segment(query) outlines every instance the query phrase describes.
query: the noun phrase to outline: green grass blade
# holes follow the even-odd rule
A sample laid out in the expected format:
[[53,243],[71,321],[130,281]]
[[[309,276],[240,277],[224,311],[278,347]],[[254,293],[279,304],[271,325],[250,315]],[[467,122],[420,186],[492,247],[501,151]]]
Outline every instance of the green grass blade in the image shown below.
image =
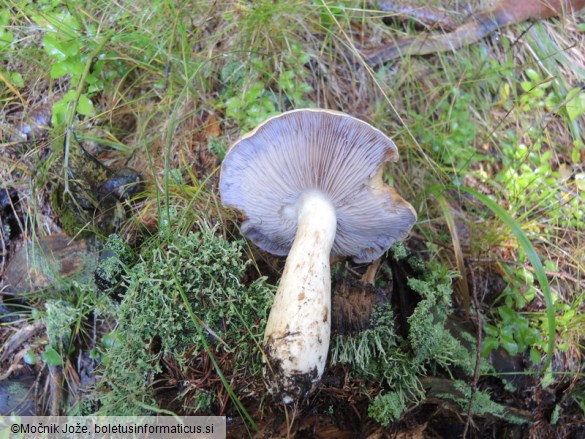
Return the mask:
[[[176,287],[183,301],[185,307],[196,327],[198,335],[203,344],[204,348],[210,359],[224,387],[240,413],[248,422],[254,431],[260,430],[254,421],[251,416],[245,408],[243,404],[233,390],[230,384],[225,377],[212,352],[202,328],[200,321],[195,314],[188,299],[186,294],[176,276],[175,273],[171,273]],[[247,429],[249,427],[245,424]]]
[[531,263],[537,280],[542,290],[546,307],[548,338],[547,354],[544,367],[545,372],[549,368],[554,354],[556,330],[556,320],[553,299],[548,279],[541,261],[530,240],[524,232],[518,222],[503,208],[487,196],[475,190],[465,186],[444,185],[431,188],[430,193],[441,192],[447,190],[455,190],[465,192],[471,195],[479,200],[495,214],[512,232],[525,252]]

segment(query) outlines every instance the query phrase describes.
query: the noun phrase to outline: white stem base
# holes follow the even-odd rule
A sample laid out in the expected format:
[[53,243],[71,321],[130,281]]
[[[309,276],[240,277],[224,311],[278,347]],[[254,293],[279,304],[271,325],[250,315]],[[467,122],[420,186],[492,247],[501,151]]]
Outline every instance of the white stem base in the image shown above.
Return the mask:
[[283,274],[268,320],[264,338],[265,360],[264,375],[269,391],[286,404],[308,395],[319,381],[323,373],[327,357],[330,338],[331,304],[330,255],[335,236],[337,219],[334,207],[328,197],[317,191],[307,191],[300,198],[292,213],[297,215],[298,227],[294,242],[287,258]]

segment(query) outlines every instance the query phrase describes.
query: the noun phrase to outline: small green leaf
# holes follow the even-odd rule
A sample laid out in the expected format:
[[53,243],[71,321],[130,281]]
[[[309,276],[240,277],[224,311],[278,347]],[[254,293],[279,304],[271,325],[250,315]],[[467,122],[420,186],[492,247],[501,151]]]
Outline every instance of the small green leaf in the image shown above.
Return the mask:
[[575,316],[575,311],[574,309],[570,309],[560,318],[560,321],[563,325],[567,326]]
[[509,295],[506,295],[504,300],[505,304],[508,308],[510,308],[514,307],[514,299],[512,295],[511,294],[507,294]]
[[519,351],[519,349],[518,345],[515,341],[511,339],[506,337],[502,337],[501,342],[501,346],[511,355],[517,355]]
[[56,79],[69,73],[69,67],[67,62],[65,61],[61,61],[63,62],[58,62],[52,65],[50,73],[50,77],[53,79]]
[[540,364],[540,363],[542,359],[542,355],[538,349],[532,348],[530,351],[530,355],[529,355],[531,363],[536,365]]
[[54,103],[52,109],[52,115],[51,122],[54,127],[59,126],[63,124],[65,120],[65,116],[67,109],[68,103],[63,99]]
[[[543,98],[545,95],[545,90],[541,87],[540,86],[532,89],[531,88],[530,95],[536,98]],[[544,103],[538,102],[539,107],[541,104],[544,105]]]
[[556,272],[558,269],[557,263],[549,259],[544,261],[544,267],[547,271]]
[[515,311],[508,307],[503,306],[498,308],[498,312],[502,318],[503,322],[508,322],[513,320],[515,319],[517,315]]
[[86,77],[86,82],[91,85],[94,84],[99,81],[99,78],[96,77],[95,74],[89,73]]
[[44,352],[41,353],[41,358],[47,365],[52,366],[59,366],[63,365],[63,361],[61,357],[57,351],[51,346],[47,346]]
[[13,39],[14,38],[12,33],[9,32],[4,30],[5,29],[0,28],[0,42],[5,44],[6,45],[12,43]]
[[529,271],[523,268],[522,268],[517,271],[517,273],[518,277],[522,279],[528,284],[533,284],[534,282],[534,278],[533,274]]
[[513,340],[515,331],[516,330],[515,325],[515,321],[514,324],[508,324],[501,327],[500,333],[500,337],[503,339],[509,340]]
[[532,81],[535,82],[539,82],[540,80],[540,76],[534,69],[530,69],[530,68],[525,71],[526,76]]
[[24,87],[24,80],[22,76],[19,72],[11,72],[10,75],[12,83],[15,87],[20,88]]
[[94,116],[95,114],[95,110],[92,101],[84,94],[82,94],[79,99],[78,105],[77,108],[78,113],[79,113],[86,116]]
[[28,350],[24,356],[23,355],[23,360],[26,364],[31,365],[33,365],[37,363],[37,359],[35,354],[32,350]]
[[545,101],[545,107],[547,111],[551,111],[556,110],[561,101],[558,96],[554,93],[550,93],[546,96]]
[[488,337],[483,340],[482,345],[482,355],[483,357],[487,357],[490,353],[493,350],[497,349],[500,345],[500,344],[497,339],[490,337]]
[[521,329],[518,333],[516,337],[515,337],[518,343],[526,346],[535,344],[538,341],[540,333],[534,328],[527,327]]
[[51,34],[47,34],[43,39],[43,43],[45,51],[49,56],[59,61],[64,61],[67,57],[66,51],[63,45],[64,43],[58,40],[55,35]]
[[115,345],[121,341],[121,338],[117,332],[113,331],[111,332],[106,334],[102,337],[101,341],[104,346],[105,347],[109,349],[113,348]]
[[50,73],[52,79],[54,79],[70,74],[75,77],[79,77],[83,74],[84,65],[77,59],[68,59],[55,63],[52,67]]
[[567,102],[565,106],[568,115],[571,122],[575,121],[579,116],[585,113],[585,92],[582,92],[580,88],[574,88],[568,92],[567,97]]
[[92,84],[88,86],[87,91],[88,94],[92,94],[96,92],[100,91],[104,89],[104,85],[102,81],[100,80],[99,80],[94,84]]
[[53,126],[57,126],[64,123],[65,117],[69,102],[75,97],[75,90],[70,90],[64,95],[62,99],[54,103],[52,109],[52,119],[51,119]]
[[1,9],[0,12],[0,27],[6,26],[9,24],[10,20],[10,13],[8,9]]
[[81,42],[77,39],[73,40],[74,39],[70,39],[63,41],[62,47],[67,57],[78,57],[80,54],[80,50],[82,46]]
[[496,336],[500,333],[499,332],[496,326],[489,324],[485,324],[484,327],[484,332],[488,335],[494,337],[498,337]]

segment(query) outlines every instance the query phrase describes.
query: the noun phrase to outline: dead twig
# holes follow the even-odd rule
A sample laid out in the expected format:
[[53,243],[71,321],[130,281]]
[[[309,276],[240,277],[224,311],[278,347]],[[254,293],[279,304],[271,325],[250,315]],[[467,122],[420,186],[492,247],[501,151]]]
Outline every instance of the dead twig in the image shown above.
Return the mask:
[[543,2],[530,2],[523,0],[500,0],[491,7],[472,14],[466,22],[459,26],[453,31],[445,34],[427,35],[402,39],[391,43],[364,54],[364,58],[369,65],[377,65],[405,55],[423,55],[453,51],[476,42],[489,35],[499,29],[531,19],[544,19],[570,12],[579,10],[585,6],[585,0],[550,0]]
[[389,13],[393,16],[409,18],[417,22],[426,27],[443,30],[449,32],[455,30],[462,22],[454,18],[454,13],[434,7],[406,4],[402,1],[383,0],[377,2],[377,7],[381,10]]
[[32,337],[41,329],[45,326],[42,322],[35,322],[35,323],[25,326],[21,328],[9,337],[9,338],[0,349],[0,363],[4,361],[25,342]]
[[479,378],[479,369],[481,358],[482,328],[483,323],[481,314],[480,305],[476,292],[476,284],[473,270],[469,271],[472,279],[471,286],[471,298],[476,311],[477,325],[476,350],[476,355],[473,379],[471,383],[470,390],[471,390],[470,395],[467,414],[467,419],[462,437],[465,439],[472,421],[473,404]]

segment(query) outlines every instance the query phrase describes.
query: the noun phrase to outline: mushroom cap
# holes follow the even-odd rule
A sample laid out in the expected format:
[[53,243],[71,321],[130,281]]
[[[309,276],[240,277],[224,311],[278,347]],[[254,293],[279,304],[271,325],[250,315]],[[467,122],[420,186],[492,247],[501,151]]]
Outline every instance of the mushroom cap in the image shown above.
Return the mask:
[[340,112],[320,109],[301,109],[291,111],[272,117],[238,140],[223,160],[219,187],[223,204],[240,209],[246,217],[241,229],[258,247],[276,255],[287,255],[292,245],[297,230],[296,205],[303,192],[310,190],[320,191],[328,197],[336,208],[337,230],[331,254],[335,256],[351,256],[357,262],[369,262],[379,257],[397,240],[405,238],[417,218],[413,207],[382,181],[382,163],[398,160],[398,152],[394,143],[380,131],[365,122]]

